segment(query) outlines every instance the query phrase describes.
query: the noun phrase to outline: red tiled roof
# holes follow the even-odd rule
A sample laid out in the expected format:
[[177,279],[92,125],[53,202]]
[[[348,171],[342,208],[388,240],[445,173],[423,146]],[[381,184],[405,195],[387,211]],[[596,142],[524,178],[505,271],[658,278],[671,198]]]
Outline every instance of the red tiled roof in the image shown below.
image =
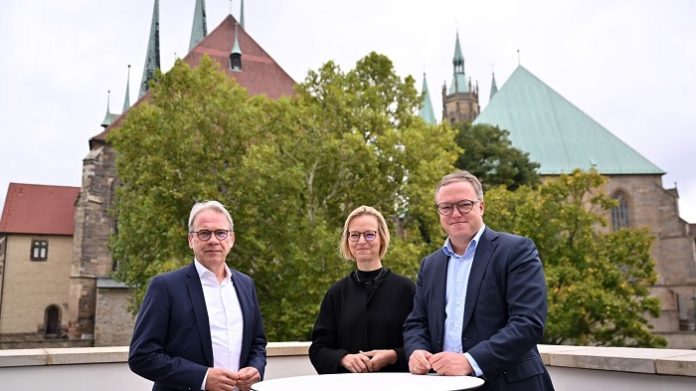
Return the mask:
[[[219,63],[222,69],[227,70],[227,74],[234,79],[252,95],[264,95],[272,99],[293,95],[295,82],[255,40],[239,25],[238,32],[238,39],[242,54],[242,70],[238,72],[230,70],[228,61],[234,42],[235,26],[237,22],[231,14],[226,19],[200,42],[195,48],[184,57],[183,61],[193,67],[197,66],[204,54],[206,54]],[[112,128],[118,128],[125,116],[121,115],[108,127],[90,140],[90,148],[93,142],[105,142],[106,136]],[[147,94],[133,105],[135,106],[147,98]]]
[[74,222],[75,206],[80,191],[79,187],[41,185],[10,183],[8,189],[3,211],[0,220],[0,233],[46,234],[57,235],[73,235],[74,229]]

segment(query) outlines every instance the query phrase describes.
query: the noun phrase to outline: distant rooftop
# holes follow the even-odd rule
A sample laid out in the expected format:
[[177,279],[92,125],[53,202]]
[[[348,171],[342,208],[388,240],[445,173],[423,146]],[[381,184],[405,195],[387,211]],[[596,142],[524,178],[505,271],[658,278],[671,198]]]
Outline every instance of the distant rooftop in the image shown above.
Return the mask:
[[73,235],[74,229],[74,221],[75,205],[80,191],[79,187],[58,186],[10,183],[0,221],[0,233],[42,234],[53,235]]
[[475,120],[474,124],[489,124],[508,130],[513,146],[529,154],[529,159],[540,164],[539,172],[543,175],[555,175],[572,172],[576,168],[585,170],[594,168],[602,174],[665,174],[663,171],[543,82],[524,67],[518,66],[506,82],[491,99],[488,105]]

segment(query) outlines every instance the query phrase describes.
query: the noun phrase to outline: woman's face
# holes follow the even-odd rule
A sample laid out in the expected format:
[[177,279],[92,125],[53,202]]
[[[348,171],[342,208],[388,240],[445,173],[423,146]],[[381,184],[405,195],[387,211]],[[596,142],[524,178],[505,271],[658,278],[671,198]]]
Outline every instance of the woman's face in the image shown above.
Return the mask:
[[370,215],[361,215],[352,219],[348,227],[348,240],[350,252],[352,256],[358,264],[380,263],[380,258],[381,238],[379,233],[377,217]]

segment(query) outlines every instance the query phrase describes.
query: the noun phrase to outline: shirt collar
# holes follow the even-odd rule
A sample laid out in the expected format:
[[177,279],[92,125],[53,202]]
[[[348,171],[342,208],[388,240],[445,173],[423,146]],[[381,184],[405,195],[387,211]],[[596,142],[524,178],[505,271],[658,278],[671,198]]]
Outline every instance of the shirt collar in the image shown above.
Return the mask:
[[[202,280],[206,279],[211,279],[217,281],[215,274],[204,266],[198,260],[194,258],[194,264],[200,279]],[[231,271],[225,263],[224,268],[225,266],[226,278],[222,281],[221,285],[225,284],[229,281],[231,281]]]
[[[485,224],[482,224],[480,228],[473,238],[470,242],[465,252],[469,249],[475,250],[480,239],[485,229]],[[442,249],[445,254],[449,257],[463,257],[463,255],[456,254],[452,247],[449,236],[445,241]]]

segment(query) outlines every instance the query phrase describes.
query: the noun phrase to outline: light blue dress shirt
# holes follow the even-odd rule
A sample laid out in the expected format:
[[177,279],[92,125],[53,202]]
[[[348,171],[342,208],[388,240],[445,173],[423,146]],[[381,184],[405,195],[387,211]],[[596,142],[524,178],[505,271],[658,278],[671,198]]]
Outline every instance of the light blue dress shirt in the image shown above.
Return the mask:
[[446,351],[464,354],[470,363],[475,372],[476,376],[481,376],[482,372],[479,366],[470,354],[462,351],[462,338],[465,301],[471,267],[473,262],[477,246],[481,236],[485,228],[485,223],[480,228],[465,250],[463,255],[459,255],[454,252],[449,237],[445,242],[443,249],[444,253],[449,257],[447,272],[446,291],[446,302],[445,309],[446,313],[444,343],[443,350]]

